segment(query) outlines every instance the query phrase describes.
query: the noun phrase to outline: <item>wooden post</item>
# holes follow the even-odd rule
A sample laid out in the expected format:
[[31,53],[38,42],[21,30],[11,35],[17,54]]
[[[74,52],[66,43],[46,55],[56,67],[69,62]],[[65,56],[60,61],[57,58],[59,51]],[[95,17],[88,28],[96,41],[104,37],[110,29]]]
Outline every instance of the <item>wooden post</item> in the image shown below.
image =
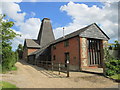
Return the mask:
[[47,68],[47,60],[46,62],[46,70]]
[[43,68],[43,62],[41,60],[41,65]]
[[67,60],[67,77],[69,77],[69,60]]

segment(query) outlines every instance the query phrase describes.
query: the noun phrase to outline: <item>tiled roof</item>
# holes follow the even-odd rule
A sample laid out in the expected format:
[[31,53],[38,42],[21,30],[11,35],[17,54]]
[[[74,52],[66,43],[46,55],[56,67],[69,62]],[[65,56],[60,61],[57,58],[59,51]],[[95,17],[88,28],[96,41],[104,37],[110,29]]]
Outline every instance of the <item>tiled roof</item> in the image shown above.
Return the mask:
[[[51,43],[54,44],[62,41],[76,36],[78,36],[78,35],[82,37],[88,37],[88,38],[92,38],[92,36],[94,36],[93,38],[96,38],[96,39],[104,39],[107,40],[110,39],[97,25],[96,23],[94,23],[67,35],[66,36],[59,38]],[[96,34],[96,36],[92,35],[95,34],[95,33],[92,34],[90,33],[82,33],[88,30],[88,29],[92,29],[92,30],[89,30],[90,32],[94,32],[94,31],[101,31],[103,35],[100,35],[99,32]],[[94,29],[99,29],[99,30],[94,30]],[[97,28],[94,27],[96,26]],[[86,35],[86,34],[88,34]],[[97,37],[97,36],[99,36]],[[93,30],[93,31],[92,30]],[[99,35],[98,34],[99,34]],[[102,36],[102,37],[101,37]],[[101,38],[100,37],[101,37]]]
[[31,39],[25,39],[26,44],[28,48],[40,48],[40,46],[37,42],[37,40]]

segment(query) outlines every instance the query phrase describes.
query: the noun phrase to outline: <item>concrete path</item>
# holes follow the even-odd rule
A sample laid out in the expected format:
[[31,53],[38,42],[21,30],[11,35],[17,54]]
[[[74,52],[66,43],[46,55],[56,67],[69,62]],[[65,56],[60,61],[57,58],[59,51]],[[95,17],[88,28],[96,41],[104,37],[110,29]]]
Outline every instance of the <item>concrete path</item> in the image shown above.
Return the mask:
[[16,65],[18,68],[18,70],[16,71],[12,71],[6,74],[1,74],[3,81],[7,81],[12,83],[16,85],[20,88],[108,88],[110,87],[117,88],[118,83],[112,81],[102,76],[97,75],[88,73],[80,72],[70,72],[70,77],[68,78],[66,78],[66,74],[62,73],[60,74],[62,75],[58,75],[58,74],[59,73],[54,71],[53,73],[50,71],[48,71],[42,68],[32,65],[30,65],[24,62],[25,61],[19,61],[21,62],[17,62]]

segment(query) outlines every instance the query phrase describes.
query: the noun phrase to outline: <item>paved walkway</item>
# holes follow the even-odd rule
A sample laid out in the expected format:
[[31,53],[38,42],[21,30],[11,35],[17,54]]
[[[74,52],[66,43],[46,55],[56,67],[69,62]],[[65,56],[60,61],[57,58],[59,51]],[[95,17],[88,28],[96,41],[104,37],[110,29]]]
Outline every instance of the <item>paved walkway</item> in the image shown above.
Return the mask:
[[17,62],[16,65],[18,68],[18,70],[16,71],[12,71],[6,74],[1,74],[2,76],[3,81],[7,81],[12,83],[16,85],[21,88],[108,88],[110,87],[117,88],[118,84],[118,83],[112,81],[102,76],[94,74],[82,72],[70,72],[70,77],[68,78],[66,78],[66,74],[63,73],[60,75],[57,74],[59,73],[54,71],[53,73],[50,71],[48,71],[42,68],[32,65],[30,65],[24,62],[25,61],[19,61],[21,62]]

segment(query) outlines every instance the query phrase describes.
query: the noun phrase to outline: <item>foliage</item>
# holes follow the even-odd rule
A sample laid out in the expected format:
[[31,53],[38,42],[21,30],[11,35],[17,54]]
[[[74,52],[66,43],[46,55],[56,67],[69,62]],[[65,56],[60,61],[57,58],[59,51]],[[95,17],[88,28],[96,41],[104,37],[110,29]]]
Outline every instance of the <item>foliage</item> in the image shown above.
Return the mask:
[[0,81],[0,87],[1,85],[3,90],[6,88],[10,88],[8,89],[12,88],[10,89],[15,88],[17,89],[15,90],[18,90],[18,87],[15,87],[17,86],[10,83],[2,81]]
[[112,57],[109,53],[109,49],[107,48],[108,47],[104,48],[104,58],[106,62],[110,60],[114,59],[113,56]]
[[120,50],[120,43],[116,40],[115,39],[114,43],[108,45],[110,50]]
[[1,14],[0,18],[1,16],[0,21],[0,29],[1,31],[0,36],[2,36],[2,42],[8,43],[9,42],[10,44],[10,40],[14,39],[14,37],[15,37],[19,34],[17,34],[10,28],[15,24],[11,21],[5,20],[2,19],[6,16],[4,15],[3,17]]
[[15,71],[16,69],[17,71],[17,67],[15,66],[10,69]]
[[114,74],[116,75],[112,75],[111,78],[115,79],[120,80],[120,74]]
[[120,74],[120,60],[118,58],[118,60],[113,57],[109,54],[109,50],[106,46],[106,48],[104,48],[104,55],[105,65],[106,69],[105,67],[105,73],[107,76],[111,76],[116,74]]
[[19,44],[17,50],[16,51],[18,54],[19,59],[22,59],[23,55],[23,48],[22,44]]
[[12,44],[11,40],[15,38],[18,34],[17,34],[10,28],[15,24],[11,21],[5,20],[3,20],[5,16],[6,15],[0,15],[0,35],[2,39],[0,41],[2,43],[1,47],[2,46],[0,49],[2,52],[1,51],[0,55],[2,55],[2,62],[1,60],[2,64],[2,70],[4,71],[11,70],[12,66],[13,68],[17,60],[17,53],[12,51],[12,49],[11,44]]
[[111,60],[107,62],[106,63],[106,75],[111,76],[116,74],[120,74],[120,60],[116,60],[115,59]]

